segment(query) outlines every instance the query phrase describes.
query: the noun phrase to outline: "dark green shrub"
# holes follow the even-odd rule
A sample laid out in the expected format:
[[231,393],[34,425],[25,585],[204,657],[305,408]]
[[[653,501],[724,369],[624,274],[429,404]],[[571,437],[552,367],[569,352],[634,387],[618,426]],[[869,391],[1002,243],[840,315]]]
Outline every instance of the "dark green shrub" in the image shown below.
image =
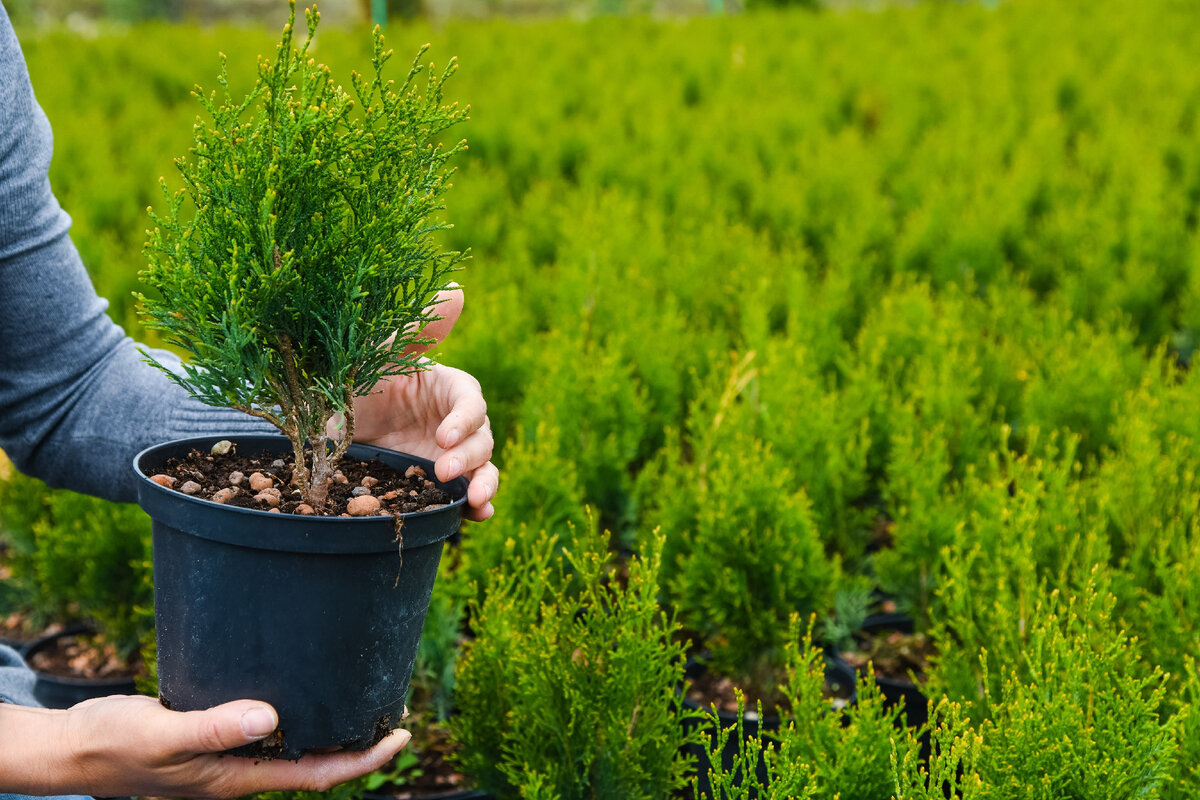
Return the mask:
[[1023,658],[1002,667],[1001,691],[988,697],[989,718],[980,728],[983,744],[978,766],[981,798],[1008,798],[1019,796],[1036,800],[1055,798],[1159,798],[1172,770],[1177,748],[1171,722],[1162,718],[1165,691],[1164,676],[1158,669],[1146,670],[1138,661],[1138,644],[1117,628],[1110,616],[1114,598],[1102,596],[1089,586],[1070,599],[1054,594],[1031,609]]
[[[746,737],[739,721],[737,728],[722,731],[710,753],[710,763],[720,765],[726,738],[732,735],[739,744],[737,759],[732,770],[713,769],[709,774],[710,793],[701,795],[697,783],[697,796],[719,800],[738,800],[757,796],[763,800],[800,798],[886,800],[894,789],[892,766],[895,749],[906,756],[920,750],[911,732],[902,732],[895,726],[903,706],[885,708],[872,671],[859,681],[857,705],[841,708],[826,696],[825,657],[823,649],[813,641],[811,622],[806,633],[799,623],[799,617],[793,617],[790,628],[791,640],[787,647],[782,694],[785,699],[779,710],[783,722],[778,732],[765,735],[770,747],[757,737]],[[755,774],[759,763],[765,764],[767,780],[764,786]]]
[[36,626],[82,618],[97,621],[100,633],[128,658],[153,629],[153,590],[149,518],[136,506],[115,503],[63,490],[48,491],[43,483],[15,472],[0,481],[0,529],[8,546],[5,561],[12,573],[11,609],[27,612]]
[[459,711],[451,720],[454,739],[461,745],[460,763],[481,787],[501,798],[660,800],[682,786],[687,765],[680,750],[685,741],[677,685],[682,681],[683,647],[671,640],[677,628],[659,607],[657,578],[662,538],[648,536],[642,555],[630,562],[624,586],[610,567],[605,538],[597,533],[579,536],[571,550],[560,552],[556,535],[536,534],[528,558],[512,561],[492,576],[487,598],[471,605],[474,639],[467,643],[458,665],[456,692]]

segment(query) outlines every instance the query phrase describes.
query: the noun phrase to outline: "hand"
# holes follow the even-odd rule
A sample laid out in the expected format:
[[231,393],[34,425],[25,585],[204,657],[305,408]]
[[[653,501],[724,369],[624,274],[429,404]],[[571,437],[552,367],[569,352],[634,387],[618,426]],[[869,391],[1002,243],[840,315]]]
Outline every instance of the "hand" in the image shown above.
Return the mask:
[[[355,399],[355,440],[435,460],[436,477],[445,482],[464,474],[469,478],[467,518],[480,521],[490,518],[494,512],[491,501],[498,489],[499,471],[490,461],[495,446],[479,382],[466,372],[435,364],[426,372],[381,380],[372,393]],[[429,324],[424,331],[426,338],[440,341],[451,331],[462,312],[464,299],[461,288],[440,293],[437,311],[441,319]],[[434,344],[410,349],[422,353]]]
[[322,791],[385,766],[412,737],[406,730],[393,731],[371,750],[307,755],[299,761],[266,761],[223,755],[223,751],[264,739],[278,724],[277,713],[267,704],[243,699],[202,711],[180,712],[167,710],[154,698],[139,696],[114,696],[90,700],[64,712],[0,704],[0,790],[31,794],[78,794],[102,796],[150,796],[230,798],[263,791],[292,790]]

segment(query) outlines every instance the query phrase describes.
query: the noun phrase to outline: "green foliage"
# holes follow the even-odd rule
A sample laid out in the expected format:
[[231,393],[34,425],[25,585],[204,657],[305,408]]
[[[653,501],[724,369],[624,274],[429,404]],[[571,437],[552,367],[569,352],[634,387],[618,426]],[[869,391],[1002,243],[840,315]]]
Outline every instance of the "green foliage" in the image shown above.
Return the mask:
[[[376,30],[372,62],[374,77],[352,76],[353,96],[333,80],[331,70],[308,55],[319,14],[307,11],[308,39],[294,48],[295,0],[274,60],[260,59],[256,85],[243,99],[235,97],[224,62],[218,81],[225,95],[195,93],[212,121],[197,121],[191,156],[176,161],[184,187],[172,196],[163,180],[165,213],[151,213],[156,226],[145,247],[149,265],[142,277],[155,292],[138,297],[148,325],[191,356],[182,376],[147,358],[198,399],[212,405],[234,407],[269,420],[291,438],[301,487],[309,504],[323,506],[327,478],[353,436],[353,397],[368,393],[381,378],[422,370],[421,356],[405,352],[436,313],[429,305],[463,255],[440,252],[432,235],[444,226],[433,219],[449,186],[447,161],[465,145],[443,148],[437,137],[466,116],[457,106],[441,106],[444,84],[456,67],[454,62],[419,91],[420,53],[400,87],[384,79],[383,69],[390,56]],[[345,427],[327,458],[327,425],[340,413]],[[303,453],[306,440],[313,448],[310,466]]]
[[[920,745],[911,732],[899,733],[895,722],[903,712],[902,704],[888,709],[872,673],[863,676],[859,684],[857,704],[840,710],[826,694],[825,654],[814,642],[812,621],[806,632],[795,615],[789,624],[792,638],[787,647],[780,730],[764,737],[746,736],[740,720],[734,729],[719,731],[710,754],[710,763],[719,766],[725,743],[731,734],[740,745],[731,770],[715,768],[709,772],[710,793],[703,796],[716,800],[759,797],[763,800],[801,798],[888,798],[893,785],[892,747],[899,747],[907,760],[915,760]],[[758,778],[758,764],[765,765],[766,785]]]
[[[593,533],[585,503],[632,548],[638,531],[664,531],[663,598],[720,644],[705,602],[742,638],[725,653],[743,665],[764,652],[754,642],[782,640],[787,613],[825,609],[864,583],[886,586],[939,646],[925,689],[951,699],[935,732],[946,754],[929,778],[898,744],[891,796],[938,798],[947,783],[978,797],[984,732],[1011,680],[1030,685],[1025,669],[1037,608],[1051,592],[1075,596],[1089,583],[1116,598],[1105,631],[1124,629],[1139,642],[1126,657],[1169,674],[1162,709],[1181,750],[1158,792],[1195,796],[1195,660],[1200,654],[1200,551],[1195,502],[1200,422],[1200,371],[1192,367],[1199,334],[1200,74],[1195,68],[1197,8],[1174,0],[1114,0],[1099,13],[1090,5],[1013,0],[1002,4],[930,3],[824,14],[778,11],[705,19],[546,20],[523,25],[415,22],[393,30],[399,50],[430,40],[470,56],[471,68],[455,79],[475,106],[471,150],[456,154],[455,228],[431,233],[440,253],[473,247],[480,262],[463,317],[439,358],[481,378],[505,476],[494,522],[468,528],[462,548],[443,569],[441,592],[482,600],[496,569],[509,578],[539,552],[542,527],[571,553]],[[155,26],[80,38],[62,30],[22,37],[37,90],[57,133],[52,179],[90,272],[117,320],[142,336],[128,301],[152,182],[189,143],[191,78],[218,47],[229,54],[229,85],[245,93],[257,83],[252,57],[272,44],[262,31]],[[372,49],[351,32],[321,29],[321,59],[371,73]],[[508,650],[483,646],[470,669],[501,698],[515,681]],[[698,531],[741,559],[722,573],[710,558],[685,575]],[[778,519],[747,515],[758,481],[774,490]],[[767,545],[787,546],[788,577],[763,576]],[[540,772],[522,777],[526,796],[555,796],[559,785]],[[555,583],[530,582],[523,592],[549,601]],[[1094,640],[1065,625],[1085,661]],[[822,587],[796,601],[797,585],[823,575]],[[491,785],[508,785],[498,769],[479,762]],[[757,534],[761,528],[798,533],[796,541]],[[691,580],[719,594],[695,600]],[[501,742],[502,710],[489,741]],[[717,488],[711,470],[733,474]]]
[[929,758],[924,760],[919,749],[910,747],[901,751],[893,747],[892,766],[894,781],[893,800],[943,800],[948,796],[971,800],[978,796],[980,784],[975,765],[981,745],[981,737],[970,728],[969,719],[964,713],[962,707],[943,699],[931,706],[930,719],[926,729],[930,737]]
[[[811,768],[801,761],[772,758],[773,752],[770,744],[759,737],[746,734],[744,728],[745,711],[744,696],[738,693],[737,722],[729,728],[720,727],[719,721],[709,721],[717,727],[709,754],[710,764],[721,765],[723,754],[731,738],[739,744],[728,770],[722,766],[711,768],[707,774],[708,790],[704,791],[698,781],[694,783],[695,797],[699,800],[807,800],[820,797],[812,779]],[[759,770],[766,767],[767,781],[761,780]],[[763,715],[761,700],[757,707],[759,718]]]
[[129,657],[153,628],[153,596],[150,521],[137,506],[113,503],[63,490],[47,492],[42,483],[15,472],[0,481],[0,533],[9,547],[4,560],[13,575],[4,582],[13,584],[8,610],[25,611],[37,626],[83,618],[94,620],[104,638],[115,645],[121,657]]
[[583,502],[583,493],[579,487],[573,462],[560,455],[558,449],[561,439],[556,429],[543,422],[531,436],[521,433],[508,444],[498,462],[503,470],[505,489],[500,501],[504,510],[486,525],[469,527],[457,555],[459,562],[457,584],[474,584],[481,597],[489,586],[489,573],[508,566],[515,558],[520,564],[530,559],[539,532],[545,531],[557,538],[561,546],[572,548],[576,536],[589,537],[596,524]]
[[670,640],[676,627],[657,605],[660,537],[652,537],[642,556],[630,562],[624,586],[611,571],[605,539],[597,533],[579,537],[572,548],[560,553],[556,536],[542,532],[526,559],[510,561],[506,570],[492,575],[486,599],[471,606],[475,638],[467,643],[458,666],[456,695],[460,710],[451,720],[453,735],[462,747],[460,762],[484,789],[502,798],[663,798],[683,784],[682,712],[675,686],[682,681],[682,646]]
[[423,710],[428,707],[436,721],[446,721],[452,708],[455,677],[455,665],[461,640],[465,611],[465,601],[450,592],[435,588],[424,622],[411,678],[412,688],[408,702],[410,709]]
[[1172,769],[1176,746],[1171,725],[1160,718],[1166,688],[1161,671],[1144,669],[1137,660],[1137,643],[1115,627],[1110,616],[1113,600],[1088,587],[1070,601],[1054,595],[1036,608],[1030,620],[1026,653],[1022,661],[1004,666],[1000,694],[989,698],[991,717],[980,727],[984,745],[978,764],[981,787],[978,796],[988,798],[1028,797],[1032,800],[1055,798],[1157,798]]
[[710,651],[714,669],[770,703],[780,676],[790,614],[824,612],[839,575],[839,560],[827,558],[807,495],[798,485],[789,465],[768,444],[750,435],[757,418],[751,400],[745,396],[757,377],[749,355],[734,363],[728,372],[713,375],[693,408],[687,445],[693,460],[686,460],[684,442],[678,442],[649,471],[654,477],[643,488],[645,502],[655,507],[648,517],[667,536],[667,593],[685,628],[699,635],[703,647]]
[[1185,687],[1180,704],[1183,710],[1175,717],[1176,739],[1179,748],[1176,764],[1178,773],[1175,780],[1163,790],[1162,796],[1171,800],[1193,797],[1200,788],[1200,671],[1195,660],[1190,660],[1186,669]]

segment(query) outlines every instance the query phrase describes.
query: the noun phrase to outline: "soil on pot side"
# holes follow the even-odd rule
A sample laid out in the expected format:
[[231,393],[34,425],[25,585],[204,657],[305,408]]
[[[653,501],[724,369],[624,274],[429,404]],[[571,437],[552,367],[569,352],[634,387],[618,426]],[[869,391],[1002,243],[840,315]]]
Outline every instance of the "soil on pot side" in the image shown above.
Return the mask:
[[61,677],[81,678],[91,680],[134,677],[140,674],[140,659],[137,654],[128,662],[120,658],[114,646],[97,637],[79,636],[62,636],[30,656],[29,663],[32,668],[41,672]]
[[[293,469],[290,459],[240,456],[234,447],[229,453],[216,455],[194,450],[184,459],[170,458],[164,468],[150,479],[176,491],[235,507],[294,514],[313,514],[321,516],[366,516],[395,515],[434,509],[450,503],[452,499],[434,483],[421,467],[414,466],[402,473],[378,460],[363,461],[348,455],[342,458],[329,491],[325,509],[313,511],[303,503],[300,490],[292,484]],[[364,501],[361,497],[369,497],[378,502]]]

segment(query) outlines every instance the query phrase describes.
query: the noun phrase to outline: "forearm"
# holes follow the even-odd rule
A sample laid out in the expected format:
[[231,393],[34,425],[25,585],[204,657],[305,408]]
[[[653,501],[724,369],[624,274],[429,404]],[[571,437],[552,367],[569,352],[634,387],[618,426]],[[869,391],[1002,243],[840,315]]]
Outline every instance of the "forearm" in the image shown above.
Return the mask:
[[134,344],[106,314],[107,303],[97,296],[69,234],[70,220],[52,195],[48,175],[52,146],[49,124],[34,97],[17,41],[0,5],[0,299],[0,446],[20,469],[52,484],[123,501],[134,500],[135,484],[130,463],[136,452],[148,445],[183,436],[269,430],[261,423],[237,412],[202,407],[160,373],[144,363]]
[[81,778],[72,764],[66,735],[67,711],[32,708],[0,703],[0,793],[36,795],[57,795],[83,793]]

